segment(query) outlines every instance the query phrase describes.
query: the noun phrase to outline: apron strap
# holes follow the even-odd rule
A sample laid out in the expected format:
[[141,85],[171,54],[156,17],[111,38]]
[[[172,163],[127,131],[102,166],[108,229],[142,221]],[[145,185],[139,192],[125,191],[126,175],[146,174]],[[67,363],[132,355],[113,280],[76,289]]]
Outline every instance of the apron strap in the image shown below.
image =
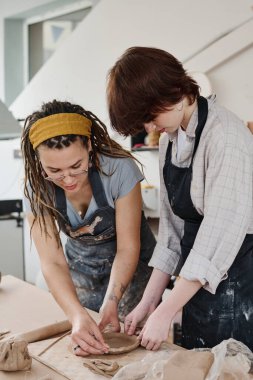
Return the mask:
[[[89,168],[88,174],[91,185],[93,195],[98,206],[98,208],[106,207],[109,205],[106,196],[102,182],[100,176],[98,172],[95,168],[91,167],[92,168]],[[69,223],[69,219],[67,213],[67,208],[66,197],[63,189],[57,186],[55,186],[55,200],[56,208],[60,213],[65,221]]]
[[[62,216],[65,221],[69,223],[69,219],[67,213],[67,207],[65,194],[63,189],[57,186],[54,186],[55,190],[55,202],[56,208]],[[63,222],[62,218],[60,218],[60,222]]]
[[92,168],[89,168],[88,174],[92,190],[95,200],[99,208],[103,207],[107,207],[109,205],[107,200],[102,181],[98,172],[94,167],[90,167]]
[[197,100],[198,106],[198,125],[195,132],[195,141],[193,153],[192,158],[192,162],[197,149],[197,147],[198,147],[201,135],[207,119],[208,113],[208,104],[207,99],[201,96],[199,96]]
[[[198,106],[198,123],[197,127],[195,131],[195,142],[191,161],[190,166],[192,166],[194,156],[198,147],[201,135],[207,119],[208,113],[208,103],[205,97],[199,96],[197,100]],[[165,159],[167,160],[171,160],[172,141],[169,141],[166,153],[166,155]]]

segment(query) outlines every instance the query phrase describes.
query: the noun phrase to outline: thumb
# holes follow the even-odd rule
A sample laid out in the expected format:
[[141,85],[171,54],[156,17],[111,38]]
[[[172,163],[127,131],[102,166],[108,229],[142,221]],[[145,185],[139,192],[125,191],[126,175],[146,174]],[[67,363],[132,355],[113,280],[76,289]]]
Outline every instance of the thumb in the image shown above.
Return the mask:
[[103,318],[102,318],[98,325],[100,331],[103,331],[105,328],[107,324],[108,323],[105,323]]
[[120,332],[121,328],[119,321],[116,319],[112,322],[112,331],[115,332]]
[[134,335],[137,325],[137,321],[133,320],[132,319],[130,326],[128,328],[128,332],[127,330],[128,335]]

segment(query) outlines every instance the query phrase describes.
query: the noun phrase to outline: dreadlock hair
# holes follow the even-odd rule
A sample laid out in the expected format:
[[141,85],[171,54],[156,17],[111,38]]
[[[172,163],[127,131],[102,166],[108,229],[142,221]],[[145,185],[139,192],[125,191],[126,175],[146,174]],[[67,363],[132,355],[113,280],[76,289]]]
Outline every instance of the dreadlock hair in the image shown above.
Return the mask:
[[[122,148],[120,145],[110,138],[105,124],[100,120],[91,112],[84,109],[80,106],[69,102],[63,102],[55,100],[43,104],[40,110],[34,112],[26,118],[21,140],[21,147],[24,161],[25,175],[24,193],[30,202],[32,212],[34,216],[34,219],[31,230],[37,220],[41,229],[45,233],[46,237],[49,236],[45,217],[49,215],[53,228],[53,232],[57,240],[59,247],[61,244],[59,234],[59,226],[58,229],[55,222],[60,215],[55,206],[55,202],[54,185],[45,180],[42,169],[37,148],[34,150],[29,138],[29,132],[33,124],[40,119],[54,114],[65,113],[76,113],[84,116],[92,121],[90,142],[91,140],[92,152],[90,158],[92,166],[101,172],[99,157],[99,153],[111,157],[123,158],[130,157],[134,159],[130,152]],[[80,138],[86,148],[88,148],[88,137],[70,134],[58,136],[48,139],[40,144],[50,148],[61,149],[69,146],[79,138]]]

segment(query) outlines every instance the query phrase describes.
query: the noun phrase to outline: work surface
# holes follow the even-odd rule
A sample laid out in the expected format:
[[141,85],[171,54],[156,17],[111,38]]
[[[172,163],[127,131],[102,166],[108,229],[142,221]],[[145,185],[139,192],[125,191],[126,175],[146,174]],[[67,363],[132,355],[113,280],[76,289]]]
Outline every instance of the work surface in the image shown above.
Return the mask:
[[[10,276],[4,276],[0,285],[0,331],[9,330],[13,333],[26,332],[37,329],[50,324],[66,320],[65,315],[56,303],[50,293]],[[96,380],[106,378],[103,376],[94,374],[88,369],[83,366],[82,358],[76,356],[71,352],[69,335],[61,339],[53,338],[34,343],[29,343],[28,348],[33,357],[32,368],[29,372],[24,371],[12,372],[11,373],[0,371],[0,380],[37,380],[44,379],[46,375],[50,380],[58,380],[69,379],[73,380],[86,379]],[[123,355],[117,355],[117,360],[119,364],[124,365],[134,361],[139,361],[149,353],[144,349],[140,347],[134,351]],[[92,317],[98,322],[99,317],[97,313],[89,311]],[[179,347],[172,345],[167,345],[172,349],[178,349]],[[107,357],[105,358],[112,360],[113,356]]]

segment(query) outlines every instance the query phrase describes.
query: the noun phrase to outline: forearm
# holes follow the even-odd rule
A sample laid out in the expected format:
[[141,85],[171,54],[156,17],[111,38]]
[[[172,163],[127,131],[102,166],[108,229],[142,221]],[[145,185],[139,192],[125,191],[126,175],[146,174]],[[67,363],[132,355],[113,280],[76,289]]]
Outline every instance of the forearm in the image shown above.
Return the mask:
[[137,251],[134,255],[132,252],[127,252],[121,253],[117,252],[113,263],[108,286],[104,301],[109,301],[107,300],[113,301],[118,304],[124,293],[127,287],[131,281],[136,269],[138,262],[139,255]]
[[159,270],[159,269],[154,268],[151,276],[144,292],[142,299],[143,302],[147,302],[151,305],[155,307],[156,307],[161,299],[162,295],[168,284],[170,280],[171,276],[168,274]]
[[69,320],[72,321],[77,314],[84,311],[84,309],[81,305],[77,296],[75,288],[69,272],[68,264],[50,263],[41,263],[42,271],[47,283],[50,290],[56,301],[63,310]]
[[184,305],[198,292],[202,285],[199,281],[190,281],[183,278],[180,278],[176,283],[173,289],[170,293],[168,298],[164,301],[162,303],[158,308],[164,311],[168,319],[172,319],[179,310],[181,310]]

